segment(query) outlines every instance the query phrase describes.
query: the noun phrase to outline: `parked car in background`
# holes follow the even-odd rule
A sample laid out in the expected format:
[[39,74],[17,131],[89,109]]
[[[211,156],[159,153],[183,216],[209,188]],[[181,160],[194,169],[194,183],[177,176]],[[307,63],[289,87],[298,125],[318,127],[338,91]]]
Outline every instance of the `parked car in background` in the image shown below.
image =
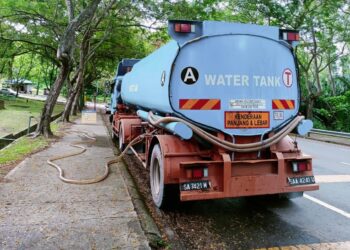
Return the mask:
[[8,95],[15,96],[16,95],[16,91],[15,93],[14,91],[9,89],[4,88],[0,90],[0,94],[4,95]]

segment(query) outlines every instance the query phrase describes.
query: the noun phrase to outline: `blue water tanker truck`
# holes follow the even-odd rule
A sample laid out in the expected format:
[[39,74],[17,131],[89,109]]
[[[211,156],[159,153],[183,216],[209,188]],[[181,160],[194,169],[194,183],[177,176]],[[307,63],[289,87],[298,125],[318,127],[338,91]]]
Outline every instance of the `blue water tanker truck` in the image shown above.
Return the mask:
[[296,141],[288,135],[293,132],[305,135],[312,127],[312,122],[299,115],[300,99],[300,90],[297,65],[294,49],[299,39],[299,32],[276,27],[213,21],[194,21],[170,20],[167,28],[172,40],[135,64],[132,71],[124,75],[121,87],[121,104],[116,111],[113,121],[113,132],[115,137],[119,139],[119,148],[124,149],[128,146],[145,168],[149,169],[152,197],[156,206],[161,207],[171,204],[174,199],[185,201],[263,195],[301,196],[304,191],[318,190],[319,186],[315,182],[312,167],[312,158],[301,151]]
[[138,59],[122,59],[118,65],[115,76],[112,82],[111,87],[111,100],[109,105],[110,117],[110,122],[112,122],[114,113],[115,113],[117,108],[118,102],[121,103],[121,96],[120,92],[121,84],[123,77],[126,73],[131,71],[133,65],[139,61]]

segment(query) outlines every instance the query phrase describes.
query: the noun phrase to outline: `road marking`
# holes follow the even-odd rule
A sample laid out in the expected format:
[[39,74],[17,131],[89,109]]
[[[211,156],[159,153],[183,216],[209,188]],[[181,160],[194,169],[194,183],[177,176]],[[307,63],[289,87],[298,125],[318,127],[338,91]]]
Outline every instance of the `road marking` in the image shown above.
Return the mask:
[[314,202],[335,212],[341,215],[342,215],[347,218],[350,219],[350,213],[348,213],[340,209],[333,206],[318,199],[313,197],[306,194],[304,194],[303,197]]
[[350,166],[350,163],[342,162],[341,163],[341,164],[348,165]]
[[317,175],[319,176],[315,176],[316,183],[335,183],[346,182],[350,182],[350,175]]
[[350,249],[350,241],[345,241],[343,242],[330,242],[320,243],[306,244],[302,244],[286,246],[274,247],[264,248],[254,249],[257,250],[272,250],[276,249],[281,250],[308,250],[312,249],[325,250],[346,250]]

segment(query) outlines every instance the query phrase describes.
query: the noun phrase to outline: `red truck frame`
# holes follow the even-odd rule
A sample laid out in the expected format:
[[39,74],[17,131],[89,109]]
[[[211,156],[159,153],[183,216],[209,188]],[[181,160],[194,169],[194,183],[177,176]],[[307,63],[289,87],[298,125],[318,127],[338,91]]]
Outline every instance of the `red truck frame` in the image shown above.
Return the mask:
[[[150,171],[151,188],[153,200],[158,207],[164,206],[171,201],[175,199],[174,188],[181,201],[199,200],[275,194],[292,194],[299,197],[305,191],[317,190],[319,186],[315,183],[312,171],[312,161],[311,157],[302,153],[295,142],[288,136],[268,148],[254,152],[243,153],[231,152],[215,146],[200,143],[194,138],[187,140],[183,140],[176,136],[168,133],[163,129],[153,126],[149,123],[141,120],[134,111],[123,105],[118,105],[113,121],[113,137],[119,139],[119,146],[122,151],[127,144],[140,135],[144,135],[142,142],[130,148],[142,165]],[[261,136],[235,136],[235,143],[242,144],[261,141]],[[232,138],[221,132],[218,132],[214,135],[223,140],[232,141]]]

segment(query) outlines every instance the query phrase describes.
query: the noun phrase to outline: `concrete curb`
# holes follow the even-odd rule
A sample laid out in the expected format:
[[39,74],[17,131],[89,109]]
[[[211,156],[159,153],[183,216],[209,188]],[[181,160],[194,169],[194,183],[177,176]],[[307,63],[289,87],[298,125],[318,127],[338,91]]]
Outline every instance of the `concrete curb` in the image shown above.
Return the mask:
[[[159,244],[162,240],[161,233],[153,219],[144,203],[142,198],[135,184],[133,179],[128,170],[124,162],[122,162],[122,167],[120,167],[121,172],[127,186],[127,188],[137,213],[140,220],[141,226],[148,240],[151,248],[159,249]],[[110,145],[115,155],[119,154],[118,148],[113,144],[113,142],[110,136],[109,141]],[[102,115],[103,114],[97,114],[100,115],[105,125],[105,128],[108,134],[111,134],[111,132],[108,128],[106,121]]]

